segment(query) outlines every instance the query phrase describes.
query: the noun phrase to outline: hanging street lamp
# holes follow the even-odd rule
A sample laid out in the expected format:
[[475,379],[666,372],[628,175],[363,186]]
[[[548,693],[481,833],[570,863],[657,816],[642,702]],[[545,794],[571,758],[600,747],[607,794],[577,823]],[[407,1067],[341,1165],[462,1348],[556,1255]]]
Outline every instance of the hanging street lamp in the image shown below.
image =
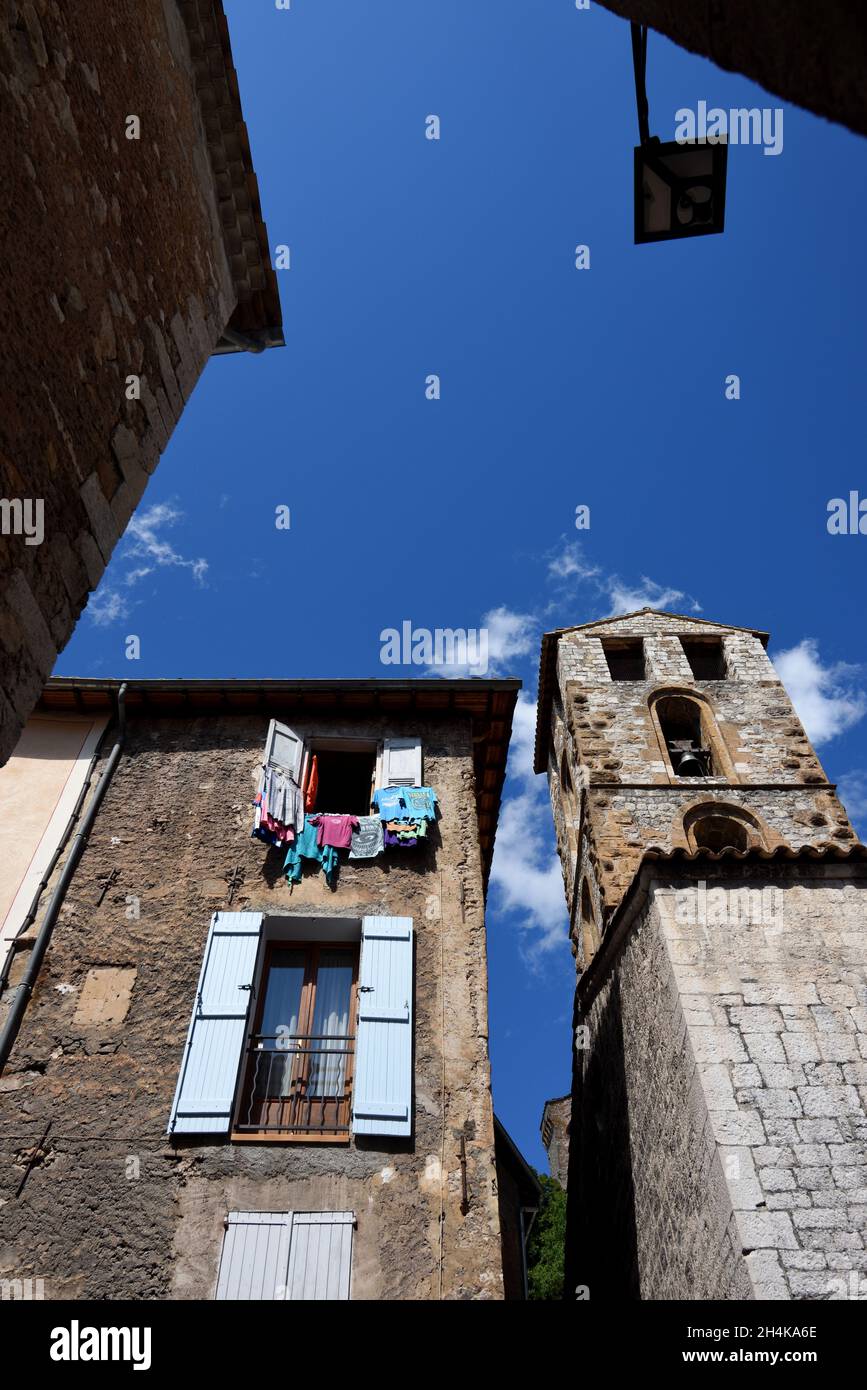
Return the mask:
[[634,150],[635,244],[723,232],[724,226],[727,161],[727,144],[721,139],[714,143],[695,140],[684,143],[673,141],[664,143],[649,134],[649,111],[646,87],[647,26],[632,23],[631,29],[640,143]]

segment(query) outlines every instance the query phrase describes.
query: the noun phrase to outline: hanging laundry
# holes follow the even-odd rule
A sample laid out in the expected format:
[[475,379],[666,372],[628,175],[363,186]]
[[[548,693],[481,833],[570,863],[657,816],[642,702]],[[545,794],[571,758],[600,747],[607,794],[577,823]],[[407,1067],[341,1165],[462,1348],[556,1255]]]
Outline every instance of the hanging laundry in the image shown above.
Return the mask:
[[358,827],[359,822],[357,817],[349,815],[326,813],[318,813],[308,819],[308,823],[318,825],[317,843],[322,847],[347,848],[351,845],[352,830]]
[[359,817],[357,827],[352,834],[350,854],[349,859],[369,859],[378,856],[383,850],[383,823],[378,815]]
[[407,830],[406,823],[402,823],[402,831],[393,830],[387,823],[384,828],[383,837],[385,846],[414,847],[417,843],[417,838],[414,825],[411,832]]
[[404,788],[398,787],[388,787],[374,791],[373,804],[383,821],[399,820],[408,818],[402,795]]
[[311,765],[306,787],[305,802],[305,808],[308,813],[315,809],[318,790],[319,779],[318,772],[318,758],[315,753],[312,757]]
[[300,789],[292,777],[279,769],[266,764],[261,771],[258,789],[254,801],[254,823],[252,835],[270,844],[281,844],[291,842],[303,826],[304,815]]
[[337,872],[339,860],[337,849],[331,846],[321,846],[318,842],[319,826],[315,821],[308,818],[302,831],[294,843],[289,846],[284,862],[284,867],[288,881],[294,883],[300,882],[302,877],[302,860],[311,860],[318,863],[322,866],[328,885],[332,886]]
[[419,820],[436,821],[438,798],[433,788],[425,786],[408,786],[401,789],[404,803],[409,818]]

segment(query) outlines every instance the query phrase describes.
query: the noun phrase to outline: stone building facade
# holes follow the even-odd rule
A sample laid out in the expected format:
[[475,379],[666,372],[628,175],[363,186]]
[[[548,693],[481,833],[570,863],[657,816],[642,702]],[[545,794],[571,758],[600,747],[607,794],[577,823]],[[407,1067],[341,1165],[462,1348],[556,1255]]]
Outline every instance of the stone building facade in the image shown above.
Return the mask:
[[4,214],[0,236],[0,312],[6,360],[0,404],[0,764],[6,759],[140,499],[203,368],[213,354],[283,344],[280,304],[221,0],[75,0],[7,0],[0,14],[0,85],[4,130],[0,154]]
[[867,896],[867,857],[765,652],[766,634],[648,610],[547,635],[543,642],[536,768],[548,772],[577,968],[569,1174],[567,1287],[588,1287],[590,1298],[843,1298],[867,1268]]
[[[272,1235],[283,1275],[261,1296],[282,1298],[288,1250],[290,1296],[374,1299],[502,1299],[503,1262],[489,1057],[484,899],[518,681],[399,681],[131,683],[125,695],[126,729],[122,752],[60,912],[38,981],[0,1083],[0,1278],[44,1278],[47,1298],[207,1299],[231,1295],[236,1252]],[[371,860],[343,859],[331,886],[313,864],[294,885],[286,881],[283,849],[251,837],[253,802],[272,718],[291,729],[307,757],[317,751],[319,778],[345,776],[393,781],[383,761],[398,747],[439,798],[440,817],[416,846],[391,848]],[[347,1050],[338,1085],[316,1089],[307,1071],[303,1094],[350,1095],[346,1109],[252,1110],[254,1098],[288,1091],[257,1090],[261,1056],[306,1068],[301,1047],[315,1050],[323,1025],[265,1024],[277,954],[289,980],[297,952],[317,953],[319,990],[324,956],[338,950],[356,971]],[[109,717],[89,794],[118,739],[112,713],[119,684],[54,680],[47,686],[37,714]],[[302,1241],[325,1259],[323,1291],[292,1291],[294,1253]],[[3,1005],[23,976],[45,907],[45,896],[34,923],[16,943]],[[190,1084],[205,1024],[210,1096]],[[226,1042],[226,1017],[241,1021]],[[213,1092],[228,1077],[229,1100]]]
[[[691,0],[600,0],[606,8],[628,20],[650,26],[682,46],[704,56],[723,68],[740,72],[778,96],[841,123],[862,134],[867,134],[867,105],[861,75],[867,62],[867,19],[861,0],[824,0],[819,11],[811,0],[766,0],[759,6],[744,0],[715,0],[705,6]],[[659,131],[664,140],[670,135]]]

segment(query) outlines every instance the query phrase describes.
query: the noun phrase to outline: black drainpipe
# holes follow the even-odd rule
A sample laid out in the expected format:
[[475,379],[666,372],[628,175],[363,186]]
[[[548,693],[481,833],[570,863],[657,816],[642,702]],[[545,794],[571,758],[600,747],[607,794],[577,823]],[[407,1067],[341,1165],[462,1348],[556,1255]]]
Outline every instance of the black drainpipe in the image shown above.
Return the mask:
[[85,814],[49,903],[30,955],[24,976],[14,992],[7,1017],[0,1032],[0,1073],[5,1066],[21,1025],[26,1006],[31,997],[61,908],[84,849],[97,814],[121,756],[126,733],[125,696],[127,687],[125,681],[119,688],[117,696],[117,712],[118,730],[117,737],[90,804]]

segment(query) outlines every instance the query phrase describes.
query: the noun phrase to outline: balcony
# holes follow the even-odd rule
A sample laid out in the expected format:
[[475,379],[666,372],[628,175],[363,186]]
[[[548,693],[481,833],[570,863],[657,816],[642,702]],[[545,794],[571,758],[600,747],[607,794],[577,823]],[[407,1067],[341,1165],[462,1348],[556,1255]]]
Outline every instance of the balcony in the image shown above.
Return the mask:
[[354,1035],[306,1035],[281,1033],[255,1035],[247,1049],[243,1088],[234,1133],[236,1138],[287,1139],[346,1139],[349,1133],[351,1113],[351,1090],[355,1043]]

